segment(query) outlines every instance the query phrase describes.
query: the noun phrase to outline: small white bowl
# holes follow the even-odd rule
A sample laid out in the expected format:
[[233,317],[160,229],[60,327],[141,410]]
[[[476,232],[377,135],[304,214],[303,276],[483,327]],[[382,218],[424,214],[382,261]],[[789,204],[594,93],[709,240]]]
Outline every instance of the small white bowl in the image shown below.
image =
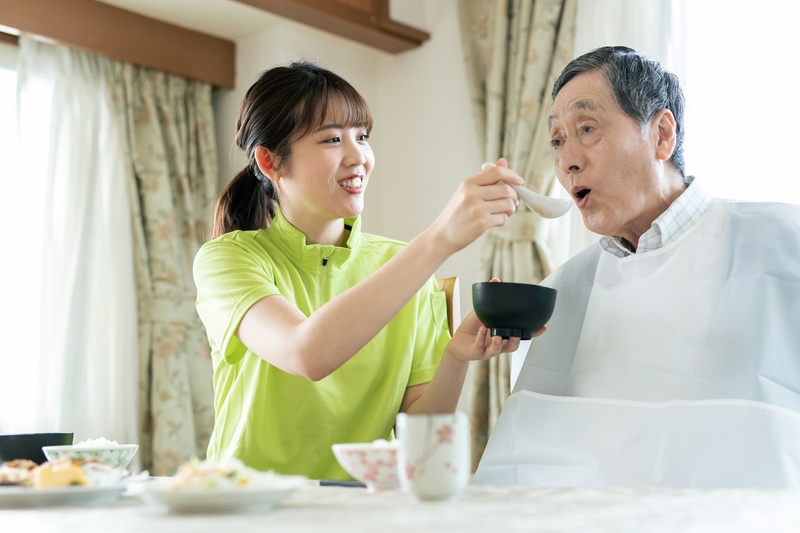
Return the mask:
[[398,475],[397,454],[399,447],[395,442],[377,441],[373,443],[359,443],[337,444],[331,445],[334,455],[344,470],[354,478],[367,485],[368,491],[373,492],[383,490],[395,490],[401,488]]
[[117,468],[126,468],[139,448],[138,444],[121,444],[123,445],[90,448],[86,447],[64,446],[45,446],[41,448],[49,462],[54,462],[66,457],[79,458],[94,458],[109,464]]

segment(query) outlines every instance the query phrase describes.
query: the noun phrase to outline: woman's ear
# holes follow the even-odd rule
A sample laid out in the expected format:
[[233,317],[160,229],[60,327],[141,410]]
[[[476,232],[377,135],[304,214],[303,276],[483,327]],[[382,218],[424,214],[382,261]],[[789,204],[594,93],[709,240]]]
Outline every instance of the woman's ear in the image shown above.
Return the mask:
[[268,149],[262,146],[258,146],[255,150],[255,160],[262,174],[274,182],[278,179],[278,175],[275,169],[274,156]]
[[668,109],[663,109],[653,118],[656,129],[656,139],[655,154],[657,159],[661,161],[665,161],[669,160],[676,145],[677,135],[675,119],[673,113]]

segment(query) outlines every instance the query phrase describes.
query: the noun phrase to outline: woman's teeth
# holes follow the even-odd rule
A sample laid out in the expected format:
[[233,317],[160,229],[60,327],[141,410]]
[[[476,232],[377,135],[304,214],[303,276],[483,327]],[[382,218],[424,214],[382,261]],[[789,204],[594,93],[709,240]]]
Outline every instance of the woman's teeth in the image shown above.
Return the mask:
[[362,177],[358,177],[349,180],[345,180],[338,183],[341,186],[345,188],[350,188],[357,189],[361,187],[362,183]]

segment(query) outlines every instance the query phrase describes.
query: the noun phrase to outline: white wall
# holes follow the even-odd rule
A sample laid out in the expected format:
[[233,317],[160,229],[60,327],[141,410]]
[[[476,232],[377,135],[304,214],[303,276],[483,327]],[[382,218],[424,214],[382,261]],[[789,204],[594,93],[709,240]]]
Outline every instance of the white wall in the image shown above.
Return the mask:
[[[404,0],[393,4],[392,17],[430,32],[432,38],[419,48],[397,55],[388,54],[318,30],[288,21],[237,41],[237,73],[235,90],[219,90],[215,95],[216,123],[219,152],[221,188],[247,161],[233,142],[236,113],[246,90],[263,70],[299,59],[312,60],[341,75],[356,87],[372,108],[375,124],[370,140],[377,159],[367,193],[363,222],[364,231],[408,241],[433,222],[461,180],[478,171],[481,163],[473,124],[462,56],[455,0]],[[477,281],[481,240],[449,259],[437,273],[437,277],[460,276],[462,317],[471,310],[471,285]],[[471,379],[468,378],[460,409],[467,410]]]

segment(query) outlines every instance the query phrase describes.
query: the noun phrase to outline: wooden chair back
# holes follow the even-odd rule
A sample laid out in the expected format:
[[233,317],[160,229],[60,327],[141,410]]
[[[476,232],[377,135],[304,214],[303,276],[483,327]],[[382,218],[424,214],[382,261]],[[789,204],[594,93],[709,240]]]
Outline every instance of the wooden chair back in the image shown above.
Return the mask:
[[449,329],[452,336],[459,325],[461,321],[460,308],[460,298],[458,277],[436,279],[440,291],[444,292],[446,296],[448,321]]

